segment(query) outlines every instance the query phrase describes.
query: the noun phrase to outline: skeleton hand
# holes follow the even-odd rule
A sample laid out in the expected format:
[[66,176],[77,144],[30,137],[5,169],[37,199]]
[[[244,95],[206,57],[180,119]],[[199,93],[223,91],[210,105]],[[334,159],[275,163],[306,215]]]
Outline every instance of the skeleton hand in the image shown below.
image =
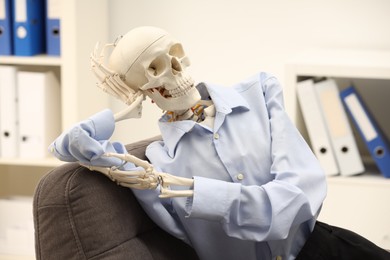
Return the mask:
[[128,105],[132,104],[138,96],[143,94],[139,91],[136,91],[126,85],[127,84],[123,81],[123,77],[116,72],[110,69],[106,66],[104,61],[106,49],[110,47],[115,47],[122,36],[121,36],[116,39],[114,43],[110,43],[105,45],[101,49],[99,43],[95,44],[95,48],[90,57],[91,63],[91,67],[93,72],[99,81],[97,85],[101,89],[111,95],[121,100]]
[[109,167],[89,166],[83,165],[91,170],[98,171],[104,174],[119,185],[126,187],[140,189],[156,189],[160,184],[160,198],[179,197],[188,197],[193,196],[193,190],[171,190],[169,186],[187,186],[189,187],[193,185],[193,179],[179,177],[166,173],[156,172],[153,165],[146,161],[129,154],[107,153],[105,156],[118,158],[126,162],[130,162],[145,169],[132,171],[120,170],[118,166]]

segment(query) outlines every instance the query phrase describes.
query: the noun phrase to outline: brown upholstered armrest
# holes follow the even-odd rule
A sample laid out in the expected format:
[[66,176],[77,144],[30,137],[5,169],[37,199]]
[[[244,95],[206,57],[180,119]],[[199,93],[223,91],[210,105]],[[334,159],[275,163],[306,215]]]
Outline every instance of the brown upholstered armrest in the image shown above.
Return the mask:
[[[81,167],[76,163],[67,163],[51,171],[41,179],[34,196],[34,218],[37,259],[165,259],[197,259],[195,253],[189,246],[166,233],[156,226],[144,212],[133,195],[131,190],[117,185],[103,175]],[[144,155],[145,149],[152,139],[150,139],[127,146],[131,153],[141,158],[145,159]]]

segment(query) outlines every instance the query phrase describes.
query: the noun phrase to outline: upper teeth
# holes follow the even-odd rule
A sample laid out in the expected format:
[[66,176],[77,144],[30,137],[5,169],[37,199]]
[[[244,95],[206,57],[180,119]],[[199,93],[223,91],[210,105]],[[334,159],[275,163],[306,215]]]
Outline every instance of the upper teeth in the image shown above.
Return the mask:
[[156,90],[165,98],[171,98],[169,97],[176,98],[186,95],[188,91],[192,89],[194,85],[194,81],[190,78],[182,79],[178,87],[174,89],[168,90],[170,89],[167,89],[163,86],[154,89]]

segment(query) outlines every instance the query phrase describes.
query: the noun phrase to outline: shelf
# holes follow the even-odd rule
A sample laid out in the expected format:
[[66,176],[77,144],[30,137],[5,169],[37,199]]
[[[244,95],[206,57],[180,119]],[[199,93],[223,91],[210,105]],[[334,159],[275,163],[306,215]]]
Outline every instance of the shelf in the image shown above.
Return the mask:
[[329,184],[347,185],[363,185],[379,187],[385,187],[389,189],[390,191],[390,179],[384,177],[378,173],[379,174],[365,173],[360,175],[354,176],[331,176],[327,177],[327,180]]
[[30,159],[10,158],[0,158],[0,165],[4,165],[21,166],[26,166],[45,167],[55,167],[65,163],[59,160],[55,158],[35,159]]
[[61,61],[61,57],[50,56],[46,55],[38,55],[34,56],[0,56],[0,64],[17,65],[25,65],[44,66],[61,66],[62,62]]
[[326,76],[331,76],[336,77],[340,76],[344,77],[386,79],[390,79],[390,52],[373,50],[361,50],[339,49],[313,49],[302,53],[289,61],[288,64],[289,69],[294,69],[297,75]]
[[328,176],[327,179],[328,184],[333,185],[343,185],[362,186],[366,186],[386,188],[386,189],[390,190],[390,179],[383,176],[380,172],[371,156],[367,155],[362,155],[362,159],[365,169],[364,173],[356,175],[350,176]]
[[374,50],[363,50],[351,49],[311,49],[301,53],[292,58],[290,63],[294,63],[296,61],[300,64],[308,64],[315,65],[313,64],[324,65],[334,65],[352,68],[355,67],[367,67],[384,68],[388,69],[390,66],[390,54],[388,51]]
[[0,254],[0,260],[33,260],[36,258],[33,256],[16,255],[4,255]]

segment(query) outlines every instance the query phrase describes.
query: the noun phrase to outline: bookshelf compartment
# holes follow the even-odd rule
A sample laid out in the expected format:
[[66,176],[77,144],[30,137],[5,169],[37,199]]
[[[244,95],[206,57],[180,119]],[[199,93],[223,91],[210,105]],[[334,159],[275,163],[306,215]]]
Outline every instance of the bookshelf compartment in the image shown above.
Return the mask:
[[[390,118],[387,113],[390,109],[390,51],[350,50],[331,50],[311,50],[295,57],[286,64],[286,87],[284,91],[287,111],[294,122],[305,138],[309,141],[306,129],[297,98],[296,91],[296,83],[309,77],[319,78],[326,77],[335,79],[340,90],[354,84],[386,138],[390,141]],[[386,179],[380,174],[354,125],[351,124],[359,150],[366,168],[366,172],[360,175],[347,177],[339,176],[328,177],[328,195],[324,203],[319,219],[330,224],[346,228],[360,234],[385,249],[390,249],[390,224],[388,220],[390,216],[390,179]]]

